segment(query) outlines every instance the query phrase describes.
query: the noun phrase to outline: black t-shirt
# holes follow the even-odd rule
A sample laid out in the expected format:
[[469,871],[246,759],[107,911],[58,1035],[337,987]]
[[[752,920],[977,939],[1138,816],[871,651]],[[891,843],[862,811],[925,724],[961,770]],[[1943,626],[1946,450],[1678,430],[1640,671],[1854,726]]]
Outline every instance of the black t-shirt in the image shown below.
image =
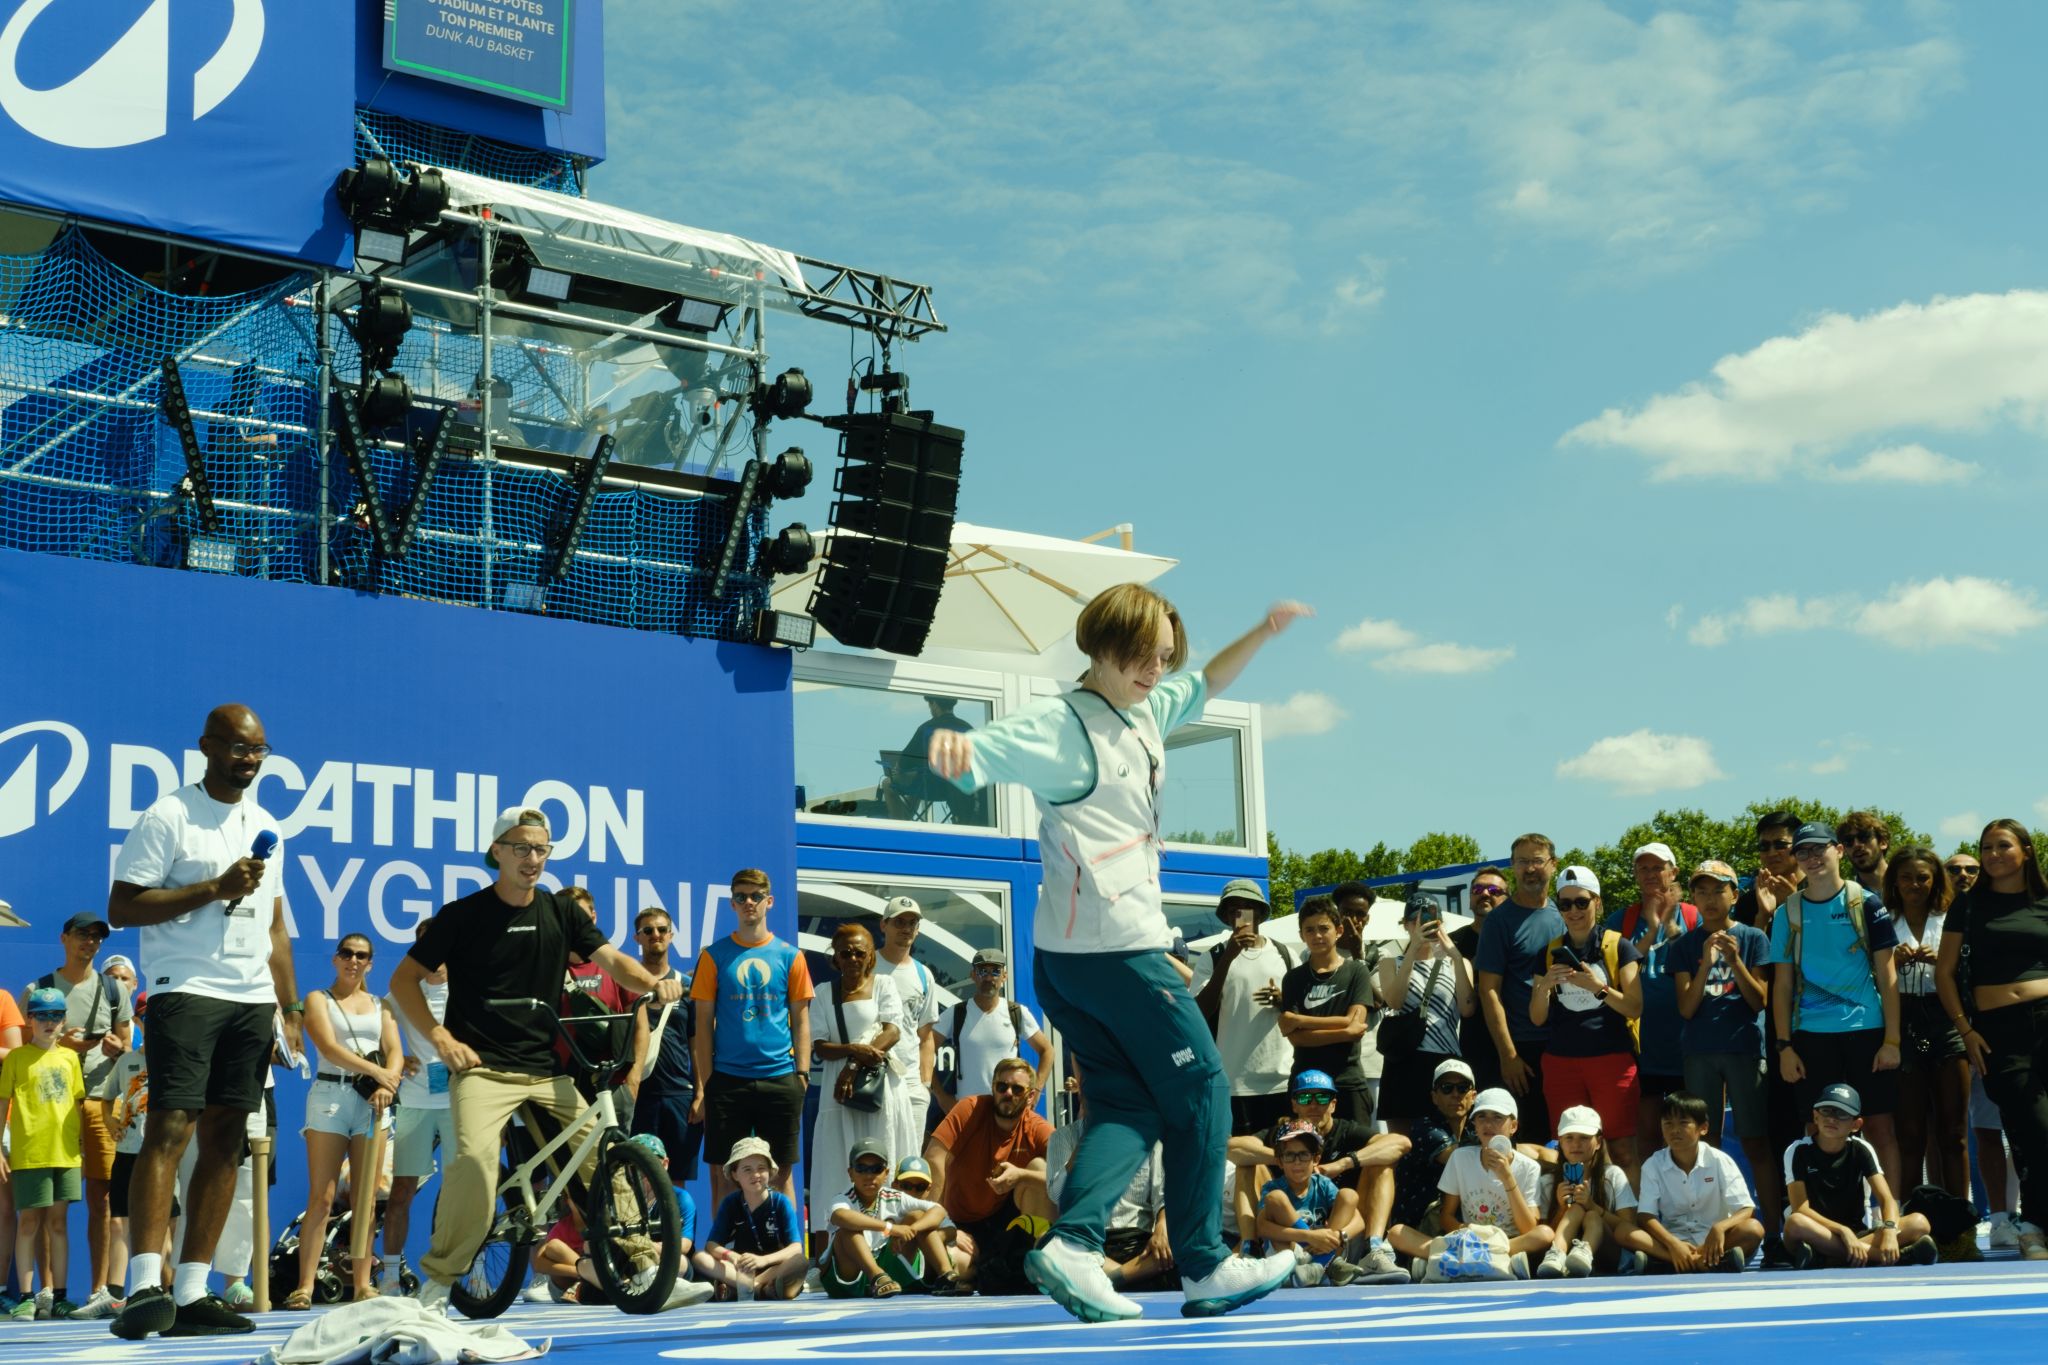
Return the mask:
[[2048,899],[2035,900],[2025,893],[1998,893],[1980,885],[1951,907],[1944,922],[1944,934],[1961,933],[1968,953],[1970,986],[2005,985],[2048,978]]
[[[1320,1161],[1331,1161],[1358,1151],[1368,1144],[1374,1135],[1373,1127],[1339,1116],[1332,1116],[1330,1129],[1323,1135]],[[1267,1131],[1264,1139],[1269,1150],[1278,1151],[1279,1133],[1299,1120],[1290,1118],[1275,1125]]]
[[553,1004],[561,997],[570,951],[591,959],[608,941],[588,914],[539,887],[531,903],[518,909],[503,902],[490,885],[443,907],[408,954],[430,971],[447,964],[449,988],[444,1024],[457,1039],[475,1049],[487,1069],[546,1076],[555,1072],[554,1027],[542,1011],[491,1008],[489,1000],[531,998]]
[[[1281,987],[1283,1012],[1343,1020],[1354,1005],[1370,1007],[1374,996],[1371,968],[1358,960],[1345,959],[1328,976],[1318,975],[1306,961],[1285,973]],[[1362,1090],[1368,1085],[1359,1060],[1359,1039],[1339,1043],[1295,1048],[1294,1072],[1317,1068],[1330,1074],[1339,1089]]]
[[1460,1146],[1477,1146],[1477,1137],[1475,1128],[1468,1121],[1462,1139],[1454,1140],[1442,1117],[1431,1104],[1429,1114],[1415,1122],[1409,1129],[1410,1149],[1395,1164],[1396,1193],[1390,1221],[1416,1226],[1421,1223],[1430,1204],[1436,1199],[1448,1152]]
[[[1563,984],[1552,994],[1548,1016],[1548,1052],[1562,1057],[1594,1057],[1634,1053],[1636,1047],[1626,1019],[1596,996],[1575,985]],[[1608,981],[1604,944],[1604,930],[1596,928],[1580,959],[1592,976],[1618,993],[1622,990],[1619,981]],[[1616,968],[1642,963],[1642,955],[1628,939],[1616,935]],[[1567,965],[1561,949],[1551,965]]]
[[1794,1182],[1804,1182],[1807,1199],[1816,1212],[1829,1219],[1862,1232],[1868,1225],[1865,1182],[1881,1172],[1875,1151],[1861,1136],[1851,1136],[1839,1153],[1826,1153],[1813,1138],[1803,1138],[1786,1149],[1785,1176],[1788,1188]]
[[[694,1032],[694,1004],[690,997],[693,976],[670,966],[663,979],[679,979],[683,995],[670,1012],[652,1068],[642,1082],[641,1093],[688,1098],[694,1090],[691,1038]],[[650,1034],[661,1016],[665,1004],[651,994],[637,997],[632,1007],[646,1011]]]

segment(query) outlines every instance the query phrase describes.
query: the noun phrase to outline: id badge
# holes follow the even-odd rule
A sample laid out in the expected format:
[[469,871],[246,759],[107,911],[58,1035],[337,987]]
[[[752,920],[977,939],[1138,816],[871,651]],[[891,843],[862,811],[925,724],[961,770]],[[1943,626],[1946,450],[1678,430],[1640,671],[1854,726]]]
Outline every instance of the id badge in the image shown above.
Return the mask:
[[246,906],[227,913],[223,944],[223,956],[231,958],[254,958],[264,955],[266,935],[258,930],[255,908]]
[[433,1095],[442,1095],[449,1092],[449,1072],[446,1065],[437,1061],[427,1064],[427,1080],[429,1093]]

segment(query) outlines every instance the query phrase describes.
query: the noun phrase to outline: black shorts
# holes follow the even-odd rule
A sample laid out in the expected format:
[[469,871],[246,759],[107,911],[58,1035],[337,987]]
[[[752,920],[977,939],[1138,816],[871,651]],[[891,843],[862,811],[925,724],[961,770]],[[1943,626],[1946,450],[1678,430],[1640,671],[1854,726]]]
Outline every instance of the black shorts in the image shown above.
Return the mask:
[[1415,1051],[1384,1055],[1384,1066],[1378,1098],[1378,1113],[1381,1118],[1390,1122],[1409,1122],[1437,1112],[1431,1094],[1435,1070],[1447,1057],[1435,1053]]
[[1879,1028],[1833,1033],[1798,1031],[1793,1035],[1792,1048],[1805,1068],[1805,1079],[1799,1088],[1801,1110],[1810,1111],[1820,1091],[1829,1084],[1846,1083],[1858,1091],[1864,1118],[1890,1115],[1897,1109],[1898,1071],[1874,1071],[1874,1057],[1883,1044],[1883,1028]]
[[694,1180],[698,1172],[699,1151],[704,1137],[704,1124],[689,1124],[688,1115],[692,1099],[686,1094],[663,1094],[654,1092],[643,1085],[631,1115],[631,1130],[635,1135],[652,1134],[660,1140],[664,1147],[671,1176],[678,1181]]
[[149,1002],[146,1058],[152,1109],[196,1111],[216,1107],[250,1113],[262,1107],[265,1075],[271,1058],[275,1005],[224,1001],[184,992],[152,994]]
[[1231,1136],[1254,1135],[1270,1131],[1273,1127],[1292,1116],[1291,1096],[1285,1092],[1271,1095],[1231,1096]]
[[[109,1216],[116,1218],[130,1218],[130,1194],[133,1170],[139,1154],[116,1152],[109,1182]],[[174,1219],[181,1216],[182,1210],[174,1190],[169,1216]]]
[[746,1136],[759,1136],[767,1141],[780,1174],[788,1174],[798,1157],[800,1128],[806,1090],[802,1079],[794,1073],[772,1078],[745,1078],[714,1073],[707,1080],[705,1142],[710,1161],[723,1168],[735,1143]]
[[1901,994],[1900,998],[1902,1051],[1901,1070],[1928,1071],[1938,1070],[1941,1064],[1967,1055],[1960,1032],[1950,1020],[1937,996]]
[[1638,1066],[1638,1087],[1640,1097],[1645,1100],[1661,1100],[1670,1094],[1685,1091],[1686,1085],[1682,1075],[1646,1072]]

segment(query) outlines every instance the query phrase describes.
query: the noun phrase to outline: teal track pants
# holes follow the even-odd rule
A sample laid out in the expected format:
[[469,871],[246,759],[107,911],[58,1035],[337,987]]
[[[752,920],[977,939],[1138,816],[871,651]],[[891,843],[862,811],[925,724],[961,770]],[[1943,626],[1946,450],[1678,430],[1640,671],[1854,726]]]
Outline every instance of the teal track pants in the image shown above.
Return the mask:
[[1053,1235],[1100,1252],[1109,1215],[1156,1141],[1162,1144],[1166,1218],[1172,1253],[1183,1280],[1208,1276],[1229,1253],[1220,1236],[1221,1183],[1230,1123],[1230,1093],[1219,1053],[1192,995],[1159,950],[1109,955],[1040,952],[1034,958],[1036,992],[1047,1017],[1079,1060],[1088,1123],[1069,1174]]

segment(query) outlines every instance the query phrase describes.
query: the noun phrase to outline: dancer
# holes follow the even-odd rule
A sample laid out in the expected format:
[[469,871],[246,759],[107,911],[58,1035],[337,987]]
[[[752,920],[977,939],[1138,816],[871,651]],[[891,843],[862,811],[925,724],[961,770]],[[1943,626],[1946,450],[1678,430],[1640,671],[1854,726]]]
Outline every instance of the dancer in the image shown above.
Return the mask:
[[1201,1011],[1164,954],[1173,937],[1161,907],[1159,799],[1164,777],[1165,735],[1199,716],[1206,700],[1232,683],[1261,646],[1311,610],[1294,601],[1276,604],[1257,627],[1224,649],[1201,671],[1168,678],[1187,659],[1187,634],[1172,605],[1147,587],[1127,583],[1100,593],[1080,614],[1074,638],[1091,662],[1076,691],[1029,705],[977,732],[942,731],[931,735],[930,770],[970,792],[1003,780],[1027,787],[1038,801],[1044,870],[1036,919],[1035,981],[1047,1016],[1078,1056],[1090,1122],[1068,1178],[1063,1209],[1050,1237],[1025,1260],[1030,1280],[1081,1320],[1104,1321],[1139,1317],[1139,1305],[1116,1292],[1102,1269],[1104,1227],[1113,1206],[1156,1141],[1163,1146],[1167,1223],[1186,1298],[1184,1316],[1228,1313],[1282,1286],[1295,1270],[1291,1248],[1260,1260],[1230,1254],[1219,1233],[1221,1162],[1230,1124],[1229,1083]]

